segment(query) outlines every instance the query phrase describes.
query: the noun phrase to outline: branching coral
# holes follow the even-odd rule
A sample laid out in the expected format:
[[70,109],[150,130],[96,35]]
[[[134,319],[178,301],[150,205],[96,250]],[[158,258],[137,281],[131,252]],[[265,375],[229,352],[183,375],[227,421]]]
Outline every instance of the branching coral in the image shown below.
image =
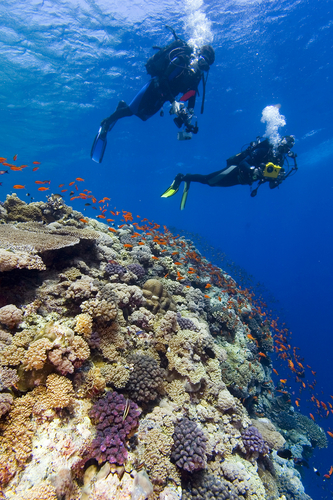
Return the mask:
[[125,388],[130,376],[130,372],[129,368],[125,366],[125,359],[123,362],[118,362],[112,365],[105,362],[101,368],[101,373],[105,380],[106,384],[111,385],[117,389]]
[[174,460],[177,466],[190,472],[205,468],[206,464],[206,438],[201,430],[196,423],[191,421],[187,418],[183,418],[175,427],[173,436],[174,444],[171,456],[172,460]]
[[4,367],[0,367],[0,391],[7,389],[9,389],[17,383],[19,379],[18,375],[16,370]]
[[125,284],[116,284],[118,283],[112,285],[112,288],[115,294],[117,303],[121,309],[126,309],[130,313],[144,305],[145,301],[142,291],[138,286],[134,285],[129,286]]
[[131,358],[131,360],[134,366],[129,379],[128,383],[126,387],[135,401],[140,402],[146,402],[155,400],[162,389],[163,373],[155,360],[149,356],[141,355],[136,355]]
[[24,370],[41,370],[48,361],[55,367],[57,371],[63,375],[74,372],[74,366],[79,366],[84,360],[88,359],[90,352],[89,346],[83,338],[79,336],[74,336],[71,329],[56,324],[41,332],[41,337],[31,343],[28,349],[24,354],[23,361]]
[[90,412],[90,418],[96,423],[97,435],[92,444],[92,455],[99,463],[108,462],[112,463],[123,464],[127,457],[127,452],[125,444],[126,440],[132,432],[138,425],[138,419],[140,412],[137,405],[130,400],[126,400],[124,396],[115,392],[108,392],[106,396],[98,400],[94,405]]
[[250,425],[242,434],[242,439],[246,450],[249,456],[257,459],[260,454],[265,455],[269,452],[269,447],[265,442],[262,436],[256,427]]
[[81,278],[76,280],[72,283],[70,285],[65,294],[66,299],[71,300],[78,302],[88,299],[95,296],[98,292],[98,288],[93,284],[93,279],[88,276],[82,276]]
[[87,314],[81,314],[76,317],[76,324],[74,330],[77,333],[81,335],[86,339],[89,339],[92,332],[92,328],[93,322],[92,318],[89,314],[85,313]]
[[82,303],[80,307],[83,313],[87,313],[94,318],[100,318],[106,321],[111,321],[116,318],[118,313],[116,304],[112,302],[108,302],[105,300],[100,300],[97,298],[91,299]]
[[12,403],[13,403],[13,397],[11,394],[7,393],[0,393],[0,418],[4,415],[10,411]]

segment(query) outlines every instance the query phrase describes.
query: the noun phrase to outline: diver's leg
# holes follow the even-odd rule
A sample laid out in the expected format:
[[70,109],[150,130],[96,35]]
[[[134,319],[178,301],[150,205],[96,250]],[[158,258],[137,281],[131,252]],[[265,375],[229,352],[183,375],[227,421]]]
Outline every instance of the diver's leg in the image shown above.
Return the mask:
[[101,122],[101,126],[109,129],[109,127],[113,124],[115,124],[117,120],[126,117],[132,116],[133,114],[132,110],[130,108],[124,101],[120,101],[118,104],[115,112],[107,118],[105,119]]
[[232,165],[216,172],[214,172],[206,176],[207,178],[207,184],[213,187],[228,187],[234,185],[239,184],[237,176],[238,176],[238,171],[239,169],[237,165]]

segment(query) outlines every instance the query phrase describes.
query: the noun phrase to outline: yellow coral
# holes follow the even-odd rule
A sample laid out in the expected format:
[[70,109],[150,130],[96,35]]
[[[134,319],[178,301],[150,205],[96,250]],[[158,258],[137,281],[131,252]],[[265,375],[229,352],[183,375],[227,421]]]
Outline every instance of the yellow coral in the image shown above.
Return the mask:
[[106,321],[114,320],[117,316],[117,312],[118,312],[116,304],[112,302],[108,302],[104,299],[100,300],[96,298],[95,299],[91,299],[83,302],[80,307],[81,307],[82,312],[90,314],[94,318],[102,318]]
[[29,347],[27,351],[23,360],[24,370],[30,370],[34,369],[38,370],[42,369],[47,359],[47,353],[53,346],[52,342],[46,338],[41,338],[41,339],[34,341]]
[[169,397],[177,406],[177,408],[183,408],[184,405],[190,402],[190,398],[188,393],[185,391],[184,384],[181,380],[173,380],[173,381],[169,383],[165,382],[164,385],[166,391]]
[[81,334],[85,339],[89,339],[92,332],[92,328],[93,322],[92,317],[87,313],[83,313],[76,316],[76,325],[74,329],[75,332]]
[[101,373],[105,379],[106,383],[111,385],[118,389],[125,387],[129,379],[130,375],[130,369],[125,367],[125,359],[121,362],[117,362],[116,364],[111,364],[105,363],[101,369]]
[[51,408],[64,408],[69,406],[72,402],[74,395],[73,386],[71,381],[65,377],[56,374],[52,374],[48,376],[46,383],[47,389],[47,398],[49,399]]
[[24,358],[26,351],[21,347],[17,347],[16,345],[12,344],[11,344],[1,351],[0,358],[0,365],[5,366],[16,366],[20,365],[20,364]]

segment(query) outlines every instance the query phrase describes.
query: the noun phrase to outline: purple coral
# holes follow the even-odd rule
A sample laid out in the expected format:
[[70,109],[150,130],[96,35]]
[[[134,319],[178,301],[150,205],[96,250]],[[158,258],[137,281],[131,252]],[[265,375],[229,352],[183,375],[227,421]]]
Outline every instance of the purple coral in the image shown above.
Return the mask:
[[92,408],[89,414],[90,418],[96,423],[97,434],[92,443],[92,456],[100,463],[107,462],[122,465],[125,461],[127,457],[127,450],[125,446],[125,440],[133,430],[138,426],[140,411],[137,405],[132,400],[126,400],[124,396],[115,392],[108,392],[106,396],[98,400]]
[[173,450],[171,454],[171,458],[175,462],[177,466],[190,472],[205,468],[206,460],[206,438],[202,430],[198,427],[196,423],[185,417],[175,426],[173,437],[174,443]]
[[244,446],[246,450],[249,455],[254,455],[259,456],[259,454],[265,454],[269,453],[269,448],[258,429],[253,426],[249,426],[242,434],[242,438]]
[[181,330],[187,330],[198,331],[198,329],[194,322],[187,318],[182,317],[180,313],[177,313],[177,322]]
[[116,274],[120,276],[121,276],[126,273],[126,268],[117,262],[112,260],[110,260],[106,266],[105,268],[105,272],[110,275],[114,275]]
[[143,278],[145,275],[145,270],[140,264],[136,263],[132,263],[127,266],[128,271],[129,270],[136,275],[139,280]]
[[131,360],[134,365],[133,370],[130,375],[128,383],[126,387],[135,401],[140,402],[145,402],[154,401],[157,397],[163,386],[163,372],[154,358],[143,355],[134,355]]

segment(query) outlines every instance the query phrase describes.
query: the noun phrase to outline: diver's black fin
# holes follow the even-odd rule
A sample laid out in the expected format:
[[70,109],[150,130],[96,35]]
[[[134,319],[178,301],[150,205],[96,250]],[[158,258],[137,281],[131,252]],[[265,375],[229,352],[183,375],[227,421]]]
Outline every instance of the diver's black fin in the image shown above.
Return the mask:
[[186,181],[185,182],[184,189],[181,201],[180,208],[182,210],[184,210],[186,204],[188,193],[190,186],[190,182]]

